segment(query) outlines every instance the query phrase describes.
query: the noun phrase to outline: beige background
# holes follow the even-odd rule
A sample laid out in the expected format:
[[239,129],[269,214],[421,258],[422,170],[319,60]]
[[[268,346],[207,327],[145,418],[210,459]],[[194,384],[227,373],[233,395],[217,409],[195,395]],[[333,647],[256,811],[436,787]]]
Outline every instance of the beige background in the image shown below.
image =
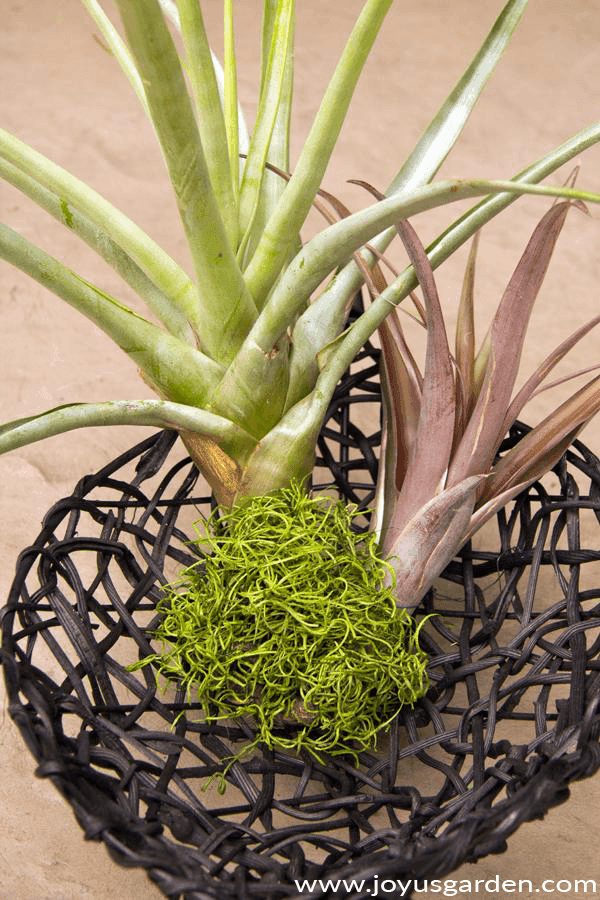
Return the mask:
[[[116,65],[93,38],[94,29],[76,0],[0,0],[0,124],[84,179],[127,212],[183,263],[187,255],[151,132]],[[507,177],[600,115],[600,1],[532,0],[519,31],[465,131],[461,146],[444,166],[444,175]],[[363,79],[324,186],[356,209],[367,199],[344,180],[357,176],[384,188],[476,48],[500,8],[500,0],[396,0]],[[33,778],[33,763],[3,707],[0,722],[1,823],[0,828],[0,900],[149,900],[160,895],[141,872],[118,869],[99,845],[85,844],[71,813],[51,786]],[[131,363],[82,317],[5,264],[0,268],[1,343],[0,348],[1,420],[27,414],[67,401],[147,396]],[[34,537],[44,511],[84,473],[102,464],[143,436],[139,429],[83,430],[0,458],[1,546],[0,595],[5,597],[18,551]],[[517,879],[600,879],[596,829],[600,782],[598,778],[574,786],[571,802],[551,812],[544,821],[524,826],[505,854],[462,868],[455,877]],[[536,310],[523,370],[527,371],[561,337],[598,311],[600,211],[592,209],[590,218],[572,214]],[[305,135],[340,48],[362,3],[356,0],[335,3],[301,0],[299,6],[295,149]],[[479,315],[482,328],[546,202],[527,198],[488,229],[482,248],[478,282]],[[112,293],[127,298],[116,278],[71,236],[4,186],[0,190],[2,219]],[[240,23],[241,96],[252,116],[260,0],[241,0],[235,5]],[[440,271],[438,284],[451,323],[465,258],[463,253]],[[580,184],[600,192],[600,149],[583,156]],[[425,240],[449,220],[449,209],[416,222]],[[600,361],[598,335],[586,340],[581,363],[571,362],[563,371]],[[218,45],[220,2],[210,0],[202,5]],[[529,414],[530,422],[557,403],[557,394],[542,395]],[[588,444],[600,449],[600,420],[587,430]]]

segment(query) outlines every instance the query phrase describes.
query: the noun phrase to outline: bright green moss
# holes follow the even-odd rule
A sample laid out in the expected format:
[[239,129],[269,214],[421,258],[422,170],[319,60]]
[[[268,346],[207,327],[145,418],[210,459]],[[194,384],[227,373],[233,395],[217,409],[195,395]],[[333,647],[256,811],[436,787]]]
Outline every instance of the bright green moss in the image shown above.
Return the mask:
[[[354,752],[370,745],[379,729],[406,703],[411,704],[427,689],[426,658],[418,646],[417,631],[409,615],[396,607],[392,591],[383,585],[388,566],[376,557],[374,535],[357,535],[350,528],[356,510],[322,497],[311,498],[297,485],[272,495],[256,498],[205,522],[198,541],[208,554],[205,561],[187,569],[162,602],[163,619],[156,634],[163,651],[143,662],[153,662],[162,676],[186,686],[189,698],[199,699],[209,720],[254,717],[258,726],[257,742],[292,750],[308,749],[312,754]],[[282,732],[282,719],[298,726]]]

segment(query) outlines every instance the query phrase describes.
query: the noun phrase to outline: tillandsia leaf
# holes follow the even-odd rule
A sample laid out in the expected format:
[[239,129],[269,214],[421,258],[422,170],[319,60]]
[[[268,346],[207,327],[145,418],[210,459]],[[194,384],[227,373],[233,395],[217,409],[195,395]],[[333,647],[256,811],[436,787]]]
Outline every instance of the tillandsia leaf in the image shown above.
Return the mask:
[[[238,257],[242,263],[253,251],[260,237],[260,230],[266,226],[262,216],[258,216],[265,179],[269,178],[265,165],[269,160],[269,151],[274,130],[280,113],[289,120],[289,105],[291,101],[291,69],[293,48],[295,0],[278,0],[271,29],[271,41],[261,91],[256,120],[252,134],[240,190],[239,209],[240,230],[243,235]],[[258,234],[255,230],[255,222],[258,227]],[[257,297],[257,306],[262,305]]]
[[[389,540],[393,533],[397,534],[421,507],[441,489],[449,464],[454,432],[455,401],[454,394],[454,372],[441,308],[432,270],[424,250],[411,225],[407,222],[401,222],[396,226],[421,285],[428,318],[427,345],[418,424],[406,470],[403,485],[396,485],[400,492],[389,528],[381,537],[383,556],[389,555]],[[391,371],[389,376],[392,380],[394,376]]]
[[[288,332],[291,331],[291,349],[289,369],[289,385],[285,408],[289,409],[313,389],[320,368],[319,355],[331,340],[341,332],[352,304],[353,298],[343,309],[325,306],[321,308],[317,301],[311,304],[308,298],[303,305],[306,310],[302,316],[302,307],[298,310],[296,320],[288,325]],[[351,215],[351,211],[338,198],[321,188],[312,204],[330,225]],[[353,255],[361,271],[365,284],[372,288],[372,274],[358,252]]]
[[330,82],[312,127],[301,152],[292,177],[268,223],[246,272],[247,281],[257,305],[261,306],[278,277],[283,263],[294,246],[318,190],[344,121],[357,82],[392,0],[366,0]]
[[[371,295],[371,299],[375,299],[388,285],[381,272],[379,262],[385,262],[397,279],[400,273],[393,267],[388,258],[372,244],[365,244],[365,248],[374,255],[377,261],[371,270],[358,252],[354,254],[354,260],[360,268]],[[411,291],[410,298],[418,314],[417,318],[405,312],[426,328],[427,324],[427,316],[425,308],[415,293]],[[384,201],[387,196],[365,180],[350,179],[349,183],[363,187],[379,201]],[[395,309],[382,323],[382,328],[392,317],[396,322],[397,329],[401,334],[401,328],[398,316]],[[378,281],[377,285],[373,285],[373,281]]]
[[395,574],[394,590],[399,605],[405,607],[415,607],[433,583],[463,544],[473,510],[477,490],[484,476],[471,476],[460,483],[443,491],[431,499],[410,519],[399,533],[381,535],[388,549],[386,557]]
[[[378,327],[388,314],[391,307],[395,306],[411,292],[418,282],[411,267],[377,297],[355,323],[342,335],[329,345],[329,349],[314,386],[314,398],[321,398],[322,416],[326,414],[327,398],[331,396],[339,380],[365,342]],[[316,313],[319,309],[328,309],[330,317],[339,312],[339,307],[327,288],[304,315]],[[482,221],[476,215],[470,223],[474,231],[464,230],[461,237],[465,239],[481,227]],[[255,326],[256,330],[267,320],[262,316],[270,309],[268,304]],[[572,153],[578,141],[569,141],[567,152]],[[559,158],[564,156],[563,152],[552,155],[553,163]],[[592,139],[592,131],[585,133],[585,141]],[[441,263],[446,254],[437,256],[436,264]],[[512,183],[511,188],[520,189],[521,185]],[[556,189],[560,195],[563,189]],[[600,132],[595,139],[600,139]],[[338,223],[336,227],[346,223]],[[536,188],[540,186],[527,185]]]
[[0,453],[4,453],[49,437],[83,427],[111,425],[148,425],[193,432],[210,437],[225,449],[229,454],[243,460],[250,452],[255,442],[243,429],[231,422],[204,410],[173,402],[149,399],[145,400],[111,401],[106,402],[65,404],[39,414],[19,419],[0,425]]
[[[382,384],[383,424],[385,451],[382,447],[382,457],[378,477],[386,486],[381,488],[387,501],[382,498],[385,513],[376,524],[378,536],[381,529],[387,530],[389,518],[398,506],[394,492],[401,491],[414,450],[419,428],[423,397],[423,378],[404,337],[397,309],[393,309],[378,328],[381,344],[383,365],[381,374]],[[420,243],[415,244],[416,236],[410,225],[396,227],[401,232],[403,227],[411,248],[410,258],[416,260],[419,271],[429,266]],[[378,263],[372,269],[370,278],[365,277],[372,300],[388,287]],[[363,180],[354,180],[350,182],[362,186],[378,200],[383,201],[386,197],[373,186]],[[411,295],[420,316],[420,322],[426,326],[428,313],[415,296]],[[434,291],[433,303],[438,298],[431,272],[426,274],[426,289]],[[360,268],[366,267],[365,262],[355,258],[355,259]]]
[[549,383],[543,385],[536,390],[531,396],[533,398],[540,394],[587,374],[598,371],[600,368],[600,363],[599,363],[570,373]]
[[[427,248],[428,256],[434,269],[447,259],[482,227],[494,218],[515,200],[517,196],[500,193],[482,200],[452,223]],[[580,131],[514,176],[513,183],[518,185],[535,184],[547,177],[579,154],[600,142],[600,121]],[[398,292],[402,293],[405,287],[398,281]]]
[[223,107],[228,147],[228,153],[231,166],[232,188],[237,204],[239,200],[239,191],[242,171],[238,158],[238,165],[236,169],[234,162],[240,151],[237,81],[237,66],[235,50],[233,0],[224,0],[224,70]]
[[[389,225],[436,207],[482,194],[511,192],[539,194],[600,202],[600,195],[566,188],[474,179],[470,180],[449,180],[426,185],[408,193],[387,198],[332,225],[309,240],[286,269],[261,312],[247,340],[267,350],[283,335],[315,290],[330,273],[346,262],[351,255]],[[363,340],[355,349],[354,355],[389,312],[388,297],[394,290],[395,283],[386,289],[365,314],[363,321],[370,321],[375,307],[380,311],[379,319],[368,332],[360,330]],[[412,272],[399,278],[410,280],[410,287],[402,296],[407,296],[417,283]],[[339,308],[328,291],[326,303]]]
[[21,170],[0,158],[0,176],[35,202],[39,206],[72,231],[103,258],[134,290],[161,321],[170,333],[189,343],[195,343],[189,322],[180,311],[171,301],[125,252],[101,229],[76,209]]
[[[291,333],[291,348],[289,370],[289,385],[285,406],[286,410],[307,395],[313,388],[320,369],[319,354],[324,352],[323,348],[341,332],[351,307],[351,301],[342,309],[325,306],[321,308],[317,302],[310,304],[308,298],[305,303],[306,311],[303,315],[298,311],[296,320],[287,327]],[[352,214],[349,210],[338,198],[321,188],[312,204],[330,225]],[[372,281],[371,272],[357,252],[354,257],[361,270],[365,284],[371,289]]]
[[[492,352],[492,337],[494,325],[499,326],[497,321],[502,307],[502,303],[490,325],[479,349],[475,356],[473,369],[472,394],[475,401],[481,392],[487,374],[491,366],[490,359]],[[531,306],[524,307],[518,303],[518,295],[512,299],[514,304],[523,311],[527,310],[530,317],[535,299],[535,295]],[[565,211],[561,217],[555,210],[553,217],[559,216],[559,220],[564,224],[564,217],[568,209],[568,204],[564,204],[560,207]],[[529,271],[525,262],[525,253],[521,258],[520,265],[525,276]],[[520,332],[524,338],[529,318],[525,323]],[[511,296],[510,284],[502,300]],[[504,317],[506,323],[510,322],[510,316],[508,312]],[[538,224],[538,230],[542,231],[544,219]],[[513,280],[517,279],[518,268],[513,275]],[[530,247],[535,237],[535,232],[530,241]],[[554,244],[552,243],[550,253],[552,252]],[[548,216],[552,218],[549,211]]]
[[[502,509],[530,485],[525,482],[516,484],[511,488],[498,494],[494,495],[492,499],[482,504],[475,510],[465,531],[463,538],[463,545],[474,536],[485,523],[500,510]],[[564,449],[560,453],[553,461],[550,461],[550,467],[560,460],[561,457],[577,435],[577,431],[574,431],[568,443],[564,445]]]
[[97,0],[80,0],[99,29],[106,43],[109,50],[119,64],[123,72],[129,81],[140,102],[149,118],[150,113],[142,81],[136,67],[131,54],[112,23],[101,7]]
[[231,361],[255,318],[256,310],[228,240],[221,213],[218,207],[175,45],[163,18],[158,0],[147,0],[142,6],[135,0],[118,0],[118,6],[130,48],[143,81],[155,128],[159,137],[195,268],[202,314],[201,341],[202,349],[214,359],[225,364]]
[[[333,381],[337,372],[343,373],[362,345],[378,327],[387,314],[390,306],[397,306],[418,284],[413,268],[409,267],[394,281],[347,333],[345,341],[339,343],[337,358],[332,364],[326,376]],[[510,192],[488,196],[458,218],[427,247],[428,257],[434,270],[466,242],[484,225],[495,217],[517,199],[518,194]],[[594,123],[576,134],[522,171],[511,180],[514,185],[534,185],[582,152],[600,142],[600,123]],[[343,269],[316,302],[332,309],[343,309],[348,300],[361,286],[363,275],[353,261]],[[395,233],[395,229],[389,229],[375,241],[380,251],[388,245]]]
[[188,63],[189,78],[201,142],[217,205],[221,215],[230,246],[236,249],[238,242],[238,214],[237,199],[233,191],[231,164],[238,171],[237,146],[235,156],[230,160],[224,115],[216,77],[212,54],[208,42],[201,10],[198,0],[177,0],[182,35]]
[[0,157],[55,194],[64,206],[65,222],[68,226],[68,214],[74,209],[86,217],[103,233],[140,267],[142,271],[170,301],[196,331],[200,326],[197,289],[187,274],[168,254],[139,227],[104,198],[78,179],[6,131],[0,129]]
[[[320,397],[323,406],[321,415],[325,414],[327,400],[344,371],[373,330],[379,326],[389,310],[386,300],[392,291],[388,288],[380,294],[358,321],[344,335],[329,346],[326,357],[321,356],[322,369],[316,380],[315,396]],[[276,296],[279,290],[286,287],[287,272],[258,320],[250,336],[253,340],[258,335],[256,342],[260,345],[260,340],[264,338],[264,333],[269,334],[267,325],[272,327],[275,321],[276,326],[271,333],[277,333],[277,327],[281,327],[281,320],[277,321],[276,315],[272,321],[268,317],[274,310]],[[349,217],[333,226],[325,232],[346,227],[353,217]],[[391,198],[377,205],[382,206],[395,201],[400,203],[399,198]],[[298,266],[297,281],[303,278],[302,266]],[[432,185],[419,190],[425,192],[435,190],[436,186]],[[319,299],[317,301],[309,311],[313,313],[319,308]],[[545,188],[543,190],[557,191],[562,194],[563,189]],[[371,327],[364,328],[365,322],[369,322]],[[377,316],[372,315],[375,309],[379,310]],[[261,326],[265,326],[265,332],[260,333]],[[536,192],[540,186],[532,186]],[[520,187],[512,184],[511,189]],[[291,284],[290,286],[290,299],[292,299]],[[298,258],[288,271],[292,270]],[[319,353],[319,348],[315,348],[315,352]],[[410,289],[414,286],[411,282]]]
[[272,39],[277,20],[278,14],[280,10],[280,0],[263,0],[262,28],[261,41],[261,59],[259,100],[268,88],[268,75],[272,54]]
[[[405,196],[386,199],[367,209],[349,216],[331,226],[309,241],[286,269],[228,371],[228,380],[233,384],[251,383],[257,364],[257,351],[267,356],[274,354],[299,312],[307,302],[311,294],[331,272],[353,252],[389,223],[440,204],[491,190],[504,190],[510,183],[479,181],[468,182],[452,181],[423,187]],[[311,390],[318,373],[314,365],[317,355],[327,341],[332,328],[341,328],[343,311],[334,305],[331,312],[320,307],[316,316],[303,321],[306,372],[313,380],[302,378],[292,383],[291,400],[298,399],[302,389]],[[319,340],[309,360],[310,350],[307,343],[312,333]],[[555,189],[535,186],[531,190],[553,193]]]
[[[405,339],[397,309],[392,309],[378,329],[381,345],[383,364],[381,368],[383,416],[383,428],[386,437],[387,453],[382,452],[382,461],[380,465],[380,476],[390,484],[390,491],[399,491],[404,482],[417,436],[423,396],[423,377]],[[378,264],[371,270],[377,293],[370,292],[373,299],[387,286]],[[396,500],[387,504],[388,509],[393,510]],[[423,308],[421,322],[425,321],[426,312]]]
[[312,393],[297,403],[283,415],[275,427],[257,443],[256,447],[249,459],[239,485],[238,497],[259,496],[288,485],[292,481],[303,483],[310,475],[314,467],[316,443],[323,419],[323,398],[317,393]]
[[[246,260],[251,257],[256,247],[257,242],[280,199],[285,188],[285,183],[271,172],[288,172],[290,165],[289,151],[293,89],[293,53],[289,52],[287,58],[276,116],[274,122],[268,150],[268,159],[266,163],[259,198],[258,206],[254,216],[252,229],[253,235],[246,248]],[[279,4],[275,2],[266,2],[263,26],[263,66],[261,74],[264,70],[265,54],[268,60],[268,50],[271,45],[272,18],[271,10]],[[289,261],[301,247],[299,235],[296,244],[291,247],[288,256]]]
[[[211,50],[214,71],[222,107],[224,111],[228,140],[229,156],[230,160],[236,159],[238,152],[246,153],[249,141],[248,132],[243,112],[237,100],[237,81],[235,67],[235,57],[233,41],[233,17],[230,11],[232,0],[224,0],[225,42],[225,62],[228,73],[227,78],[223,68],[216,55]],[[181,34],[181,23],[179,13],[174,0],[159,0],[160,5],[166,17],[173,25],[177,31]],[[237,179],[232,165],[232,181],[235,197],[239,186],[239,176]],[[233,120],[232,114],[235,118],[235,140],[230,134],[230,125]],[[232,73],[230,78],[230,68]]]
[[[237,66],[235,50],[235,42],[233,4],[233,0],[224,0],[224,52],[223,107],[228,147],[228,152],[231,166],[232,188],[237,204],[239,200],[239,190],[243,167],[238,157],[240,151],[247,152],[249,141],[242,147],[240,137],[240,127],[244,121],[238,103],[237,80]],[[234,162],[238,158],[238,164],[237,169]]]
[[467,263],[461,294],[457,318],[455,342],[455,357],[458,375],[456,380],[457,388],[457,414],[456,418],[457,428],[456,438],[462,434],[475,405],[476,397],[474,393],[475,338],[474,297],[475,267],[480,231],[474,236]]
[[[518,474],[510,480],[510,486],[503,489],[499,478],[489,492],[485,490],[477,500],[476,507],[464,537],[465,542],[471,538],[483,525],[489,519],[519,494],[549,471],[559,462],[587,422],[582,420],[581,424],[569,431],[563,430],[562,437],[553,439],[546,447],[539,442],[536,448],[530,445],[529,450],[531,458],[529,466],[522,469],[520,473],[523,480],[519,480]],[[598,410],[598,406],[591,412],[588,421]],[[494,480],[495,474],[493,470],[489,479]]]
[[[240,181],[243,168],[241,161],[236,162],[239,154],[248,152],[249,136],[243,112],[237,100],[237,80],[234,41],[232,0],[224,0],[224,24],[225,35],[224,64],[227,74],[214,52],[210,50],[213,67],[213,73],[218,92],[226,133],[226,147],[231,177],[231,189],[235,204],[236,216],[235,232],[237,235],[237,205]],[[179,11],[174,0],[158,0],[165,16],[180,34],[182,30]],[[182,60],[182,68],[186,70],[185,64]]]
[[418,428],[421,407],[422,381],[416,365],[412,367],[407,366],[405,352],[412,356],[404,343],[404,338],[395,314],[397,310],[393,310],[379,328],[382,352],[382,364],[380,370],[383,415],[380,460],[375,496],[375,514],[372,519],[372,529],[380,542],[382,533],[387,533],[392,526],[400,487],[404,483]]
[[548,470],[548,459],[554,457],[555,448],[561,449],[565,440],[571,440],[574,433],[584,426],[600,409],[600,376],[597,376],[564,402],[541,422],[496,463],[482,493],[479,502],[483,504],[496,494],[507,490],[516,484],[530,483]]
[[392,398],[394,411],[391,415],[397,432],[400,452],[396,462],[394,482],[399,490],[405,479],[408,463],[417,433],[423,395],[423,378],[404,336],[396,309],[392,311],[379,328],[382,350],[382,355]]
[[427,128],[386,192],[388,196],[401,190],[405,190],[427,182],[434,176],[458,139],[481,93],[507,46],[527,6],[527,0],[509,0],[475,56]]
[[[530,316],[549,264],[556,242],[564,224],[570,203],[560,203],[549,210],[537,226],[512,276],[494,317],[481,357],[485,360],[485,374],[476,404],[455,454],[448,475],[448,482],[451,486],[470,475],[488,471],[503,436],[502,429],[516,379]],[[477,370],[474,379],[477,385]]]
[[[421,407],[422,389],[422,377],[404,338],[397,309],[392,309],[389,315],[381,324],[378,331],[381,343],[381,356],[380,373],[382,404],[382,430],[379,467],[375,493],[374,513],[370,526],[377,540],[390,528],[397,503],[398,491],[404,480],[417,432]],[[372,300],[388,285],[377,262],[365,279]],[[325,350],[319,354],[320,367],[324,366]],[[366,268],[366,263],[361,259],[356,264]]]
[[[425,131],[414,149],[386,191],[387,197],[423,184],[431,180],[458,139],[486,83],[500,59],[521,18],[528,0],[509,0],[479,50]],[[332,289],[331,301],[343,306],[359,289],[361,282],[360,273],[355,265],[349,264],[338,277]],[[383,253],[395,235],[395,229],[389,228],[378,237],[374,245]],[[459,242],[458,246],[474,234],[478,228],[474,228]],[[441,262],[431,260],[434,268]],[[545,176],[541,175],[531,180],[540,180]],[[365,253],[367,260],[372,261],[372,257]],[[514,196],[507,203],[513,202]],[[478,225],[484,224],[485,218]]]
[[5,225],[0,225],[0,256],[36,280],[89,318],[114,340],[117,345],[134,360],[157,390],[171,400],[201,406],[213,391],[222,374],[222,369],[212,360],[189,345],[166,333],[79,276]]
[[[538,393],[543,382],[552,369],[557,365],[572,348],[600,322],[600,315],[595,317],[572,334],[556,348],[548,356],[524,384],[511,403],[507,412],[501,431],[506,434],[510,427],[519,416],[526,402]],[[561,379],[560,381],[544,387],[549,388],[568,379]],[[577,377],[585,371],[581,371],[569,377]]]
[[288,391],[284,409],[289,409],[313,390],[319,374],[319,352],[342,331],[345,319],[345,311],[326,304],[322,305],[317,300],[311,303],[292,328]]
[[266,434],[279,420],[284,410],[289,380],[289,339],[285,335],[267,354],[259,347],[251,347],[245,344],[242,367],[238,358],[228,368],[211,395],[209,409],[238,422],[259,438]]

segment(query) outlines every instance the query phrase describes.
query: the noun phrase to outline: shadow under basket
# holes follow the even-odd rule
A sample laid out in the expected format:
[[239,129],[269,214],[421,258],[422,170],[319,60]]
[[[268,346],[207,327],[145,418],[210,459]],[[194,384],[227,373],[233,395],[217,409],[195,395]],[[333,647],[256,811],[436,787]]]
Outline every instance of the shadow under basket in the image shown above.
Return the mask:
[[[22,553],[3,619],[2,655],[10,713],[37,761],[37,774],[51,780],[73,809],[86,837],[103,841],[117,864],[143,867],[165,896],[189,900],[339,896],[326,887],[299,885],[304,880],[366,879],[363,889],[347,889],[347,898],[367,897],[374,879],[430,879],[447,875],[464,862],[502,851],[518,826],[568,798],[570,781],[592,775],[600,765],[600,462],[586,447],[576,442],[551,474],[516,499],[456,558],[415,615],[434,613],[420,635],[429,657],[430,692],[413,707],[403,708],[372,750],[350,757],[315,759],[262,749],[230,767],[223,794],[214,775],[253,735],[251,722],[207,724],[199,707],[174,688],[158,688],[151,666],[132,673],[126,667],[146,655],[163,585],[175,578],[179,569],[197,560],[192,523],[212,505],[174,433],[161,431],[96,473],[81,480],[70,497],[53,506],[35,543]],[[340,385],[321,435],[313,487],[332,490],[367,509],[373,501],[376,475],[380,401],[376,359],[367,355]],[[527,428],[516,425],[504,446],[517,441]]]

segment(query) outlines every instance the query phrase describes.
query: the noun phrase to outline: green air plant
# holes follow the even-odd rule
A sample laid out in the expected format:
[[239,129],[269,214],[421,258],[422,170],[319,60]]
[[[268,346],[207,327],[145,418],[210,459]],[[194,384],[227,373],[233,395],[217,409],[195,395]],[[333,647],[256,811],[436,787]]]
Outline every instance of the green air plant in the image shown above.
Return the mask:
[[[393,0],[365,0],[296,163],[290,167],[294,26],[294,0],[265,0],[257,115],[249,134],[238,104],[233,1],[224,0],[225,48],[222,67],[211,52],[198,0],[116,0],[123,32],[118,31],[97,0],[81,0],[151,119],[165,161],[193,264],[189,274],[133,222],[92,189],[16,137],[0,129],[0,175],[86,242],[135,290],[152,315],[146,319],[4,225],[0,225],[0,255],[87,316],[133,359],[158,399],[65,404],[40,414],[31,414],[0,427],[0,453],[85,425],[142,424],[176,429],[212,489],[232,534],[210,546],[225,551],[239,522],[259,503],[306,481],[312,469],[318,432],[338,381],[370,335],[380,329],[384,348],[386,441],[375,521],[375,539],[399,605],[414,605],[468,535],[493,509],[547,468],[600,403],[600,385],[594,379],[519,445],[509,459],[494,465],[495,450],[524,397],[509,401],[529,312],[567,208],[556,205],[537,229],[480,351],[476,355],[469,336],[472,296],[467,278],[455,360],[450,354],[431,272],[523,193],[549,195],[575,202],[599,202],[598,194],[541,185],[541,180],[600,139],[600,123],[592,124],[509,180],[432,180],[456,141],[525,10],[527,0],[508,0],[475,56],[382,196],[352,215],[320,188],[357,82]],[[375,631],[367,637],[358,625],[390,610],[387,590],[372,567],[373,540],[365,540],[362,567],[353,567],[360,586],[369,571],[381,597],[367,612],[358,608],[343,614],[352,648],[359,642],[366,673],[365,656],[375,652]],[[423,322],[429,336],[425,369],[420,373],[393,312],[420,282],[424,292]],[[423,250],[407,220],[424,211],[470,198],[481,198]],[[258,640],[228,645],[238,667],[218,677],[231,700],[243,673],[254,678],[258,659],[266,656]],[[321,635],[331,614],[324,594],[309,612],[292,591],[283,590],[288,616]],[[411,263],[388,284],[383,282],[378,263],[398,229]],[[173,597],[164,609],[165,669],[179,653],[172,622],[191,628],[177,611],[195,601]],[[303,245],[300,232],[313,205],[325,208],[329,225]],[[373,301],[350,328],[344,323],[351,299],[366,282]],[[397,612],[378,651],[384,670],[405,614]],[[312,714],[317,688],[298,682],[294,697]],[[344,726],[344,741],[373,734],[373,716],[355,728]],[[269,693],[265,668],[246,699]],[[507,347],[507,323],[515,315],[520,339]],[[414,632],[407,628],[405,640],[420,661]],[[217,619],[224,640],[232,637],[231,622]],[[415,682],[407,693],[396,689],[397,703],[419,691]],[[347,694],[358,685],[356,668],[348,674]],[[192,588],[197,591],[198,573],[187,573]],[[336,740],[342,738],[339,723],[330,725]],[[391,708],[378,699],[383,720]],[[281,587],[271,593],[281,609]],[[327,730],[323,705],[319,727]],[[334,584],[333,571],[322,586]]]

